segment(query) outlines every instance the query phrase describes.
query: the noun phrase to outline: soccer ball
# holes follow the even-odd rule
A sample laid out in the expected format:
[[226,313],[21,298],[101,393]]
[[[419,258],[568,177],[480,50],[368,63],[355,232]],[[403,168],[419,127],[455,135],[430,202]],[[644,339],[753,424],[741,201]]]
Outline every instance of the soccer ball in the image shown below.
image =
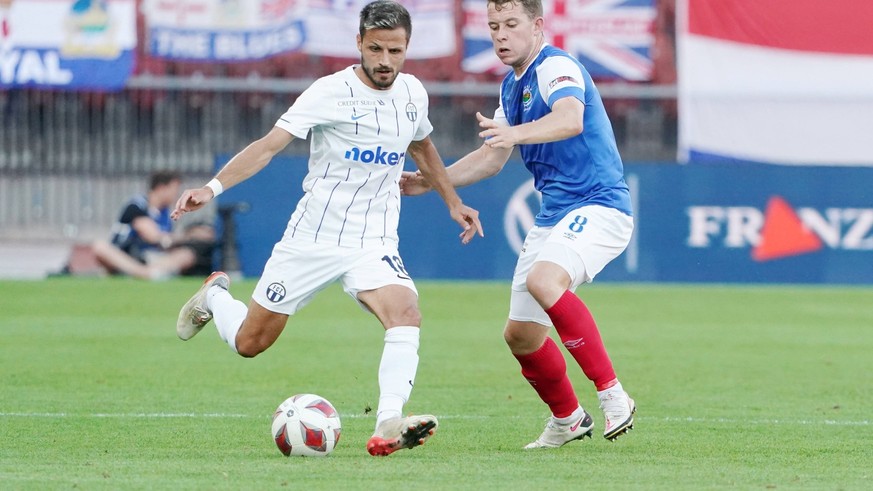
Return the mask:
[[313,394],[297,394],[285,400],[276,410],[273,416],[271,429],[274,440],[279,450],[286,456],[326,456],[332,452],[340,438],[341,430],[341,422],[338,413],[334,407],[326,398]]

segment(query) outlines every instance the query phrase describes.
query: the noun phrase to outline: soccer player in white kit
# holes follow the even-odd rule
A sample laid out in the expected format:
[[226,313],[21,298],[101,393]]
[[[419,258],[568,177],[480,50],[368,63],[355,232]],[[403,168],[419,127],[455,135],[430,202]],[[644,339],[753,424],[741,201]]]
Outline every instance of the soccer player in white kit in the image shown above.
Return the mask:
[[428,96],[419,79],[401,72],[411,32],[411,17],[405,8],[391,0],[377,0],[362,8],[357,43],[362,63],[319,79],[303,92],[267,135],[249,145],[226,164],[214,179],[201,188],[185,190],[178,201],[172,218],[200,208],[224,190],[254,175],[295,138],[305,138],[311,133],[309,171],[302,184],[305,192],[266,265],[248,306],[230,296],[228,276],[222,272],[213,273],[180,311],[176,332],[183,341],[195,336],[212,317],[221,338],[240,355],[251,358],[269,348],[280,335],[288,319],[330,283],[340,281],[345,291],[379,319],[385,329],[384,348],[378,374],[380,391],[375,432],[366,445],[370,455],[382,456],[423,444],[434,432],[439,424],[433,415],[403,417],[402,410],[412,391],[418,364],[420,318],[417,292],[399,254],[397,230],[400,208],[399,182],[407,152],[445,200],[453,219],[462,226],[461,241],[466,243],[482,231],[477,211],[464,205],[449,182],[444,166],[429,136],[433,128],[428,118]]
[[[542,197],[542,206],[524,242],[513,277],[508,319],[503,337],[521,367],[521,373],[553,413],[541,435],[525,449],[555,448],[593,434],[594,420],[581,406],[568,377],[564,355],[548,334],[553,325],[566,349],[594,385],[604,416],[604,438],[614,440],[632,428],[636,406],[618,379],[591,312],[574,292],[580,284],[591,282],[600,271],[626,248],[633,231],[631,198],[610,123],[598,91],[586,69],[568,53],[545,42],[542,0],[487,0],[488,23],[495,52],[504,64],[513,67],[501,84],[499,105],[492,120],[477,113],[484,145],[453,164],[447,171],[454,185],[469,185],[501,171],[516,146]],[[418,194],[429,190],[429,179],[421,173],[405,173],[402,183],[404,194]]]

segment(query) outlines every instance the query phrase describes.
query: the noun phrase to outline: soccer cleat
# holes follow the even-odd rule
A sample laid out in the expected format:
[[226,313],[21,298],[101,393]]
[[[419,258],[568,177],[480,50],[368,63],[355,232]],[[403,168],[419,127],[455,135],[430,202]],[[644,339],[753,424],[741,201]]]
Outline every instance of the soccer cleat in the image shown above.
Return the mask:
[[550,417],[542,434],[533,442],[525,446],[524,449],[552,448],[560,447],[571,441],[584,439],[586,437],[591,437],[594,424],[591,416],[583,410],[583,413],[578,420],[572,423],[564,425],[557,423],[554,417]]
[[181,310],[177,322],[177,334],[180,339],[187,340],[195,336],[213,317],[207,306],[206,295],[210,287],[217,286],[228,290],[230,279],[224,272],[214,272],[207,278],[199,289],[186,303]]
[[367,443],[367,451],[374,456],[386,456],[398,450],[405,448],[410,449],[423,444],[434,434],[438,426],[438,422],[435,416],[429,415],[417,415],[415,416],[392,418],[381,423],[374,434]]
[[635,412],[635,404],[634,400],[630,398],[628,394],[622,390],[607,390],[597,393],[600,400],[600,407],[604,413],[605,421],[604,438],[613,441],[618,437],[633,428],[633,416]]

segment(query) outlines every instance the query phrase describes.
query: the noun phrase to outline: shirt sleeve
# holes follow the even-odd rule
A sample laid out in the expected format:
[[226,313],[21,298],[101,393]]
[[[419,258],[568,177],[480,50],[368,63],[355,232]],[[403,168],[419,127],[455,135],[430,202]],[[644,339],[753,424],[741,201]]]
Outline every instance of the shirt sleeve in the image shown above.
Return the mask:
[[425,139],[428,135],[432,133],[433,129],[433,124],[429,121],[428,112],[428,107],[426,102],[423,108],[422,107],[421,116],[422,119],[418,127],[415,135],[413,139],[415,141],[420,141]]
[[504,110],[502,106],[502,86],[498,98],[498,106],[495,111],[494,115],[492,119],[498,124],[502,126],[511,126],[507,119]]
[[573,60],[564,56],[551,56],[544,60],[537,68],[537,76],[539,92],[541,96],[550,108],[553,106],[554,102],[563,97],[575,97],[584,103],[585,99],[585,90],[584,79],[581,69]]
[[306,139],[311,129],[317,126],[332,123],[335,119],[335,106],[330,105],[334,99],[330,94],[330,85],[324,78],[315,82],[300,95],[292,105],[279,119],[275,125],[287,131],[297,138]]
[[135,219],[141,217],[149,217],[148,211],[139,206],[135,203],[131,202],[123,209],[119,221],[120,223],[128,225],[132,224]]
[[433,130],[433,126],[429,118],[429,99],[426,90],[421,82],[417,78],[410,76],[410,78],[414,81],[416,89],[420,94],[418,98],[421,102],[421,108],[419,116],[421,120],[414,135],[413,140],[418,141],[424,140]]

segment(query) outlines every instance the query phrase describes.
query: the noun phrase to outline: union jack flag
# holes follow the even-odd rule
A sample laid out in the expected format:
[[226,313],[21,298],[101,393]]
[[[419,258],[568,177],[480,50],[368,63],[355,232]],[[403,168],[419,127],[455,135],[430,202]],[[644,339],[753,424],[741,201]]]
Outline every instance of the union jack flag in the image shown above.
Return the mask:
[[[550,44],[566,50],[577,58],[595,78],[622,79],[636,81],[651,80],[653,66],[652,59],[653,34],[656,11],[655,0],[543,0],[546,39]],[[463,0],[464,19],[463,32],[464,47],[463,70],[473,73],[505,73],[507,69],[494,54],[487,22],[487,11],[482,0]]]

